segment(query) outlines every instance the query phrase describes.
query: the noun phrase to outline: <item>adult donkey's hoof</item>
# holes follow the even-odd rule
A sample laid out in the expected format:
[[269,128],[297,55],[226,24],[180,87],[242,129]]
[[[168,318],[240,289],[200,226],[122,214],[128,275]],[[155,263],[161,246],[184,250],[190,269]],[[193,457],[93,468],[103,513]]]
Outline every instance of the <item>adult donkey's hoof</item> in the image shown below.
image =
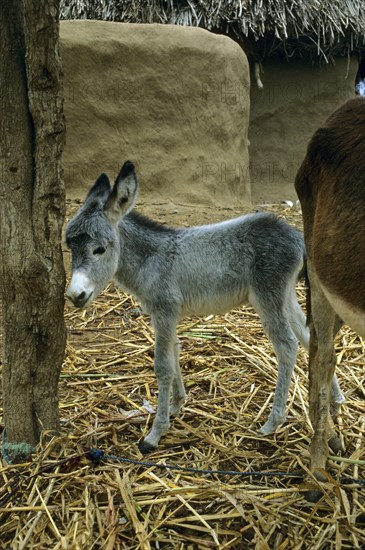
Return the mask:
[[336,454],[339,452],[343,452],[346,450],[345,449],[341,441],[337,435],[335,434],[334,433],[330,439],[329,438],[328,444],[331,450]]
[[154,445],[150,443],[145,439],[142,439],[139,443],[138,445],[139,449],[142,454],[147,454],[157,449],[157,445]]
[[[323,468],[319,468],[312,472],[315,479],[312,478],[306,479],[307,489],[304,493],[304,498],[309,502],[315,503],[319,501],[323,496],[326,491],[325,484],[329,482],[330,477]],[[328,484],[327,487],[328,490]]]

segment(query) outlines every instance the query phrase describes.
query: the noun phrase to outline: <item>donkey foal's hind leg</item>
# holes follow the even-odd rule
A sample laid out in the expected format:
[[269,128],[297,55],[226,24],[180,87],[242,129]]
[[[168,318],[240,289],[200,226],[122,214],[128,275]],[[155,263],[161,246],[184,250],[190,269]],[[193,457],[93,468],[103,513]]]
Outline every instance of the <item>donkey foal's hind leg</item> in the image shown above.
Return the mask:
[[186,399],[186,394],[182,377],[179,361],[180,351],[181,347],[178,339],[176,339],[174,353],[175,351],[174,374],[172,389],[172,400],[170,410],[170,415],[177,415],[179,412],[182,405]]
[[257,298],[250,301],[261,318],[264,329],[272,343],[277,357],[278,367],[278,375],[274,398],[273,406],[267,421],[259,430],[260,434],[267,435],[272,433],[285,421],[286,417],[285,413],[288,393],[291,379],[294,368],[298,346],[297,339],[291,327],[289,320],[286,316],[283,304],[278,304],[276,300],[271,300],[265,295],[261,301]]
[[288,315],[290,322],[291,327],[295,335],[304,348],[308,351],[309,349],[309,328],[306,323],[306,317],[297,300],[296,295],[295,288],[294,286],[288,299],[287,308]]
[[273,406],[267,421],[259,430],[264,436],[275,432],[278,427],[286,421],[286,407],[290,383],[294,368],[298,346],[296,338],[290,327],[288,322],[277,323],[277,330],[268,330],[268,334],[272,342],[277,357],[278,367],[278,376],[274,396]]
[[346,399],[341,390],[339,384],[336,374],[334,374],[331,384],[330,399],[330,413],[332,418],[334,422],[338,422],[338,416],[341,405],[345,402]]

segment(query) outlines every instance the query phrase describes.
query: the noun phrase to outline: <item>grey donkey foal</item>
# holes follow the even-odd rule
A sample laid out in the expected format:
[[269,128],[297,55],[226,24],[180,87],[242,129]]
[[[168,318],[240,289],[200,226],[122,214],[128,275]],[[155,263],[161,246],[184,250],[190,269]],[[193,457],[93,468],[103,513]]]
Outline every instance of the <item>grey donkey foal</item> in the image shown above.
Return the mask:
[[[272,342],[278,359],[278,378],[272,410],[267,421],[260,430],[262,434],[270,434],[284,421],[288,390],[297,352],[297,338],[308,348],[308,333],[304,315],[296,299],[295,287],[299,273],[303,265],[304,248],[302,235],[284,221],[268,213],[258,213],[219,223],[185,229],[167,228],[148,219],[132,210],[135,203],[138,184],[133,163],[126,161],[112,188],[105,173],[98,178],[76,216],[69,223],[66,234],[67,244],[72,252],[72,277],[67,294],[76,307],[84,307],[90,304],[113,278],[121,288],[137,296],[145,311],[151,315],[155,334],[155,369],[158,385],[158,407],[151,431],[140,444],[140,449],[144,454],[156,448],[162,435],[168,430],[170,414],[177,414],[186,396],[179,364],[179,345],[176,332],[178,321],[185,316],[223,313],[242,304],[251,304],[259,315],[265,330]],[[332,385],[334,401],[344,400],[335,378]]]

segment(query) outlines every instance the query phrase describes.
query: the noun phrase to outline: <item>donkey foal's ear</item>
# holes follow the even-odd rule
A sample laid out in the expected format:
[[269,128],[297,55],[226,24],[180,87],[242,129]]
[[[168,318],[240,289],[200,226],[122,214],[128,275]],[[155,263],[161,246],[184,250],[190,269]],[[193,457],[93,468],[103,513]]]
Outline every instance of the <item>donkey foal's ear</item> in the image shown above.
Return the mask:
[[99,199],[105,199],[109,194],[111,190],[111,187],[108,176],[103,172],[98,178],[94,184],[89,191],[87,196],[85,202],[90,200]]
[[104,206],[104,210],[111,221],[115,223],[117,222],[132,209],[135,203],[138,185],[137,179],[133,163],[129,161],[126,161],[123,166],[116,180],[113,188]]

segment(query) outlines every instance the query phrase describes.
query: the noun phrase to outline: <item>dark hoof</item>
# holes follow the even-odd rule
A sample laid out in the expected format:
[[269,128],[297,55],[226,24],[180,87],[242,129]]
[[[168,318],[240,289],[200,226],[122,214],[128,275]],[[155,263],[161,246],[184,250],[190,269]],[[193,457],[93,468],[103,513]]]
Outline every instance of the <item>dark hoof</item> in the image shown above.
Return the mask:
[[152,445],[149,443],[144,439],[142,439],[139,443],[138,447],[139,447],[140,452],[143,454],[147,454],[153,452],[155,449],[156,451],[157,446]]
[[339,438],[335,435],[329,439],[328,444],[332,451],[336,454],[339,452],[344,452],[345,449],[344,449],[342,444]]
[[308,490],[304,491],[304,498],[309,502],[315,503],[319,501],[324,495],[326,493],[326,489],[328,489],[328,482],[334,481],[330,474],[323,468],[317,468],[313,473],[314,478],[307,478],[305,488]]
[[307,501],[312,503],[316,503],[323,497],[323,493],[321,490],[317,489],[311,489],[305,492],[304,491],[304,496]]

